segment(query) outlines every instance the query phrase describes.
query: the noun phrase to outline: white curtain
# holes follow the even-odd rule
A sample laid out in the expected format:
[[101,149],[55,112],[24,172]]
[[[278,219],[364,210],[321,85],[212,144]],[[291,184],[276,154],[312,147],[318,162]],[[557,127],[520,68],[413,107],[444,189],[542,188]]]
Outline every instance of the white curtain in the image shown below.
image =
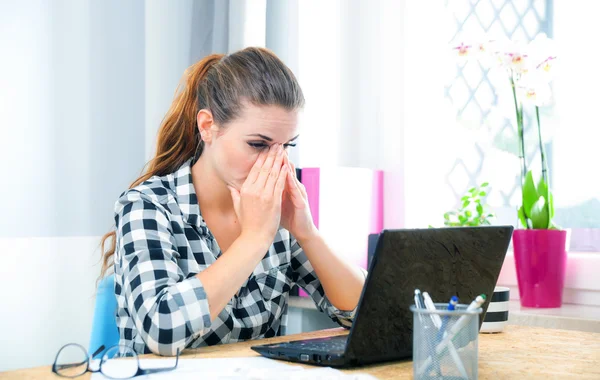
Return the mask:
[[443,187],[446,167],[443,155],[454,154],[443,138],[451,132],[443,128],[445,116],[438,106],[443,103],[443,73],[440,52],[444,49],[443,2],[423,2],[400,0],[375,0],[371,1],[349,0],[321,1],[310,0],[299,2],[298,76],[307,100],[298,149],[300,167],[344,166],[384,170],[384,227],[426,226],[445,211],[449,200],[438,190]]
[[[0,357],[14,359],[0,362],[0,371],[50,364],[62,344],[73,342],[88,346],[94,301],[95,280],[99,273],[99,238],[113,226],[113,206],[116,199],[140,173],[145,163],[153,154],[157,130],[185,68],[205,55],[215,52],[226,53],[251,45],[265,46],[267,28],[279,28],[283,21],[266,21],[267,1],[217,0],[163,2],[155,1],[32,0],[0,2],[0,137],[0,162],[3,178],[1,187],[0,252],[3,257],[0,267],[0,287],[5,290],[0,321],[4,344],[0,349]],[[285,13],[287,7],[275,2],[274,10]],[[287,46],[279,36],[273,40],[274,46]]]

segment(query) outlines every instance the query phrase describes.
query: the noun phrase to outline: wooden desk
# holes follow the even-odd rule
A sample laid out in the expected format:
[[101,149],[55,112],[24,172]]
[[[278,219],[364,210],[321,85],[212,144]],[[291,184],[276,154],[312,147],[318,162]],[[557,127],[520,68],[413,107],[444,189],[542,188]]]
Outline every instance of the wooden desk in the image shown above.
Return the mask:
[[[593,333],[509,325],[503,334],[480,334],[479,351],[479,379],[504,379],[543,378],[544,380],[552,378],[600,379],[600,333]],[[258,355],[249,347],[258,343],[256,341],[215,346],[186,351],[182,354],[182,358],[207,358],[253,356]],[[380,379],[391,379],[412,378],[412,361],[407,360],[391,363],[374,365],[345,371],[369,373]],[[50,366],[0,373],[0,379],[58,379],[51,371]],[[346,334],[346,329],[332,329],[269,339],[261,342],[274,342],[300,338],[307,338]],[[76,379],[89,380],[89,373]],[[143,357],[156,357],[150,354]]]

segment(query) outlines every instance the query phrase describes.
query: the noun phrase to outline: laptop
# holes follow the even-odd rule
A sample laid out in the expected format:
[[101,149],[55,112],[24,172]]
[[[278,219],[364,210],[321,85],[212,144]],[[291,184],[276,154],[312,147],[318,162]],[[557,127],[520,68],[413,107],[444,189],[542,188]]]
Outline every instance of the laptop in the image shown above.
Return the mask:
[[469,304],[479,294],[488,294],[479,323],[480,328],[493,293],[513,232],[513,226],[485,226],[481,227],[458,227],[419,229],[384,230],[379,237],[350,332],[345,335],[251,346],[253,350],[266,357],[294,362],[342,368],[396,360],[412,358],[413,334],[413,318],[409,306],[414,303],[414,292],[416,288],[429,293],[434,302],[446,303],[454,295],[458,296],[460,304]]

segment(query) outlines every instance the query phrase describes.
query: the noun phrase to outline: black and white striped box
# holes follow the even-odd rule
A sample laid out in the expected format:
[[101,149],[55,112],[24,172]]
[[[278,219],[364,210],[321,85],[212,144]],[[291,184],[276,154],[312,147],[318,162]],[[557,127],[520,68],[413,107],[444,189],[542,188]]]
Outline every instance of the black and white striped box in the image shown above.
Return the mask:
[[510,292],[508,287],[495,287],[494,292],[486,313],[480,332],[487,333],[493,333],[502,332],[508,321],[509,306]]

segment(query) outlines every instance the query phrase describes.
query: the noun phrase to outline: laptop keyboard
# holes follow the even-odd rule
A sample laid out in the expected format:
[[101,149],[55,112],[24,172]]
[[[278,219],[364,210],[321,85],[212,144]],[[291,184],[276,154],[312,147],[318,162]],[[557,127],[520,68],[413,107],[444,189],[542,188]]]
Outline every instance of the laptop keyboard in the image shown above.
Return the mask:
[[305,351],[340,353],[340,354],[345,352],[346,345],[348,336],[346,335],[331,337],[319,338],[295,341],[280,344],[279,347],[290,348]]

